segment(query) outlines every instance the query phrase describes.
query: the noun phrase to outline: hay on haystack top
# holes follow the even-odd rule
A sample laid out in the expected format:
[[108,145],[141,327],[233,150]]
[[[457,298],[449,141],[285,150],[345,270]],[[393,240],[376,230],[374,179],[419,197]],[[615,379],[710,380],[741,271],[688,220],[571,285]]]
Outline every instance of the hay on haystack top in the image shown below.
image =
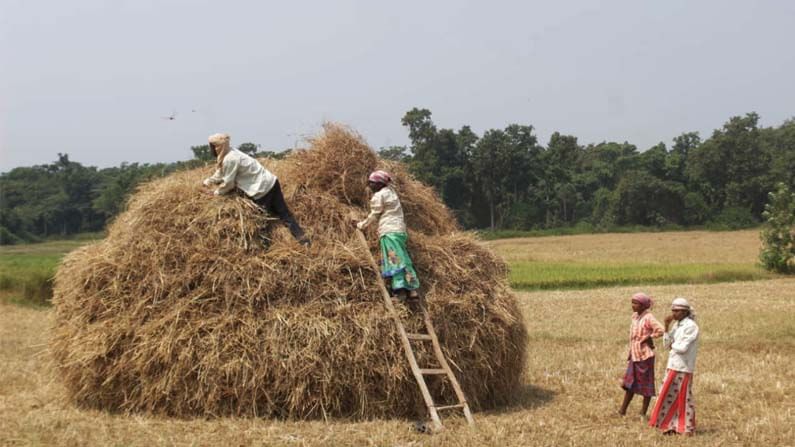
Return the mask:
[[[514,297],[505,284],[506,266],[468,234],[458,232],[451,215],[430,189],[410,177],[400,165],[382,162],[357,133],[331,123],[303,149],[280,161],[262,160],[278,176],[291,209],[312,240],[312,247],[301,247],[277,220],[268,226],[269,248],[260,243],[259,227],[269,218],[244,197],[209,198],[200,191],[201,182],[214,167],[180,172],[141,186],[103,240],[68,254],[56,276],[53,303],[57,314],[50,348],[71,401],[92,408],[186,416],[237,415],[298,418],[414,416],[424,405],[365,254],[355,237],[350,215],[366,216],[368,172],[381,167],[390,171],[404,208],[410,238],[409,247],[423,284],[429,312],[444,350],[474,409],[507,403],[520,385],[525,359],[526,331]],[[431,353],[418,350],[419,361],[433,359]],[[377,241],[374,233],[367,235],[374,253]]]

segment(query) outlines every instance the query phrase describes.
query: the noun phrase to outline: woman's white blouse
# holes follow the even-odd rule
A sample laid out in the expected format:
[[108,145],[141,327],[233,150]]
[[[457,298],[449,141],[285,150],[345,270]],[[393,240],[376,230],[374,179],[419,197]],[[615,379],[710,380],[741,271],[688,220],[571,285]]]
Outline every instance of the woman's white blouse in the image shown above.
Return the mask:
[[367,218],[357,224],[358,229],[363,229],[370,225],[377,218],[379,219],[378,232],[380,237],[387,233],[402,232],[406,232],[406,227],[402,207],[397,194],[391,187],[385,186],[373,195],[370,202],[370,212]]
[[670,349],[667,368],[677,371],[692,373],[694,370],[699,341],[699,328],[695,321],[689,317],[679,321],[675,321],[672,326],[671,330],[663,335],[663,341],[665,349]]

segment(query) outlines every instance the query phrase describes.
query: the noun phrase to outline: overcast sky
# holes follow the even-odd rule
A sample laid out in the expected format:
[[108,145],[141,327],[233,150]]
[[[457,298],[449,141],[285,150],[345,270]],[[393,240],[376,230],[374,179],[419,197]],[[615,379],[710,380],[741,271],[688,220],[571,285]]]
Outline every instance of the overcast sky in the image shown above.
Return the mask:
[[190,145],[205,144],[207,135],[220,131],[231,133],[233,146],[250,140],[275,151],[301,144],[302,136],[316,132],[324,120],[341,121],[359,130],[373,147],[408,143],[407,133],[399,121],[412,106],[429,108],[438,127],[470,125],[478,133],[512,123],[532,124],[544,145],[553,131],[576,135],[582,143],[628,140],[642,150],[686,131],[700,131],[704,137],[732,116],[757,111],[766,127],[795,116],[795,0],[542,1],[300,1],[0,0],[0,170],[55,161],[59,151],[86,165],[113,166],[123,162],[167,162],[191,158]]

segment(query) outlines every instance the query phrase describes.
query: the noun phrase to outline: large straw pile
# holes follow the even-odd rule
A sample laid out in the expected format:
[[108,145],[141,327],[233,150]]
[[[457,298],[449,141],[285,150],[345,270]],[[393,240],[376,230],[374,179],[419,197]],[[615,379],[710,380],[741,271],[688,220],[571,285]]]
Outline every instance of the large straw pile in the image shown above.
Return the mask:
[[[505,285],[505,265],[467,234],[457,233],[452,217],[431,190],[411,178],[399,165],[384,165],[358,135],[342,127],[328,124],[306,151],[299,151],[282,162],[262,161],[280,177],[287,202],[313,242],[310,248],[301,247],[277,221],[269,223],[270,248],[262,248],[258,228],[267,218],[244,197],[212,198],[201,193],[200,181],[212,171],[211,167],[178,173],[142,186],[110,228],[106,239],[68,254],[56,276],[53,302],[57,314],[51,350],[71,400],[81,405],[109,410],[142,411],[173,415],[242,415],[297,418],[415,416],[423,404],[363,248],[357,242],[349,213],[365,216],[367,204],[366,175],[380,165],[393,171],[409,225],[410,246],[439,338],[474,409],[505,404],[520,385],[525,361],[526,333],[515,299]],[[375,228],[367,230],[372,253],[377,253]],[[431,384],[436,393],[449,394],[450,387],[441,382]],[[430,349],[419,349],[422,362],[431,362]],[[405,315],[413,326],[417,316]]]

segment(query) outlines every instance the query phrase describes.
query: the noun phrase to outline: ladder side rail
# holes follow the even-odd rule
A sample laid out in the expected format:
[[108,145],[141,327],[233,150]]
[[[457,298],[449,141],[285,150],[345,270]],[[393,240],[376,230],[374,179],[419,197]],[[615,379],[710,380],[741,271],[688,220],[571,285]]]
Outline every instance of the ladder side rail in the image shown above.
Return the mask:
[[368,255],[371,267],[378,277],[378,283],[380,287],[385,304],[398,330],[405,355],[410,365],[413,374],[417,382],[431,417],[432,422],[438,427],[442,427],[441,421],[436,410],[435,405],[420,368],[417,361],[404,327],[392,302],[391,298],[379,273],[379,269],[373,257],[366,240],[362,231],[357,229],[356,233],[359,240]]
[[431,319],[424,304],[420,302],[420,305],[427,331],[431,338],[432,345],[437,359],[441,367],[445,370],[460,404],[463,404],[463,412],[466,419],[469,424],[474,424],[474,420],[471,413],[468,403],[461,387],[455,375],[451,369],[442,350]]

